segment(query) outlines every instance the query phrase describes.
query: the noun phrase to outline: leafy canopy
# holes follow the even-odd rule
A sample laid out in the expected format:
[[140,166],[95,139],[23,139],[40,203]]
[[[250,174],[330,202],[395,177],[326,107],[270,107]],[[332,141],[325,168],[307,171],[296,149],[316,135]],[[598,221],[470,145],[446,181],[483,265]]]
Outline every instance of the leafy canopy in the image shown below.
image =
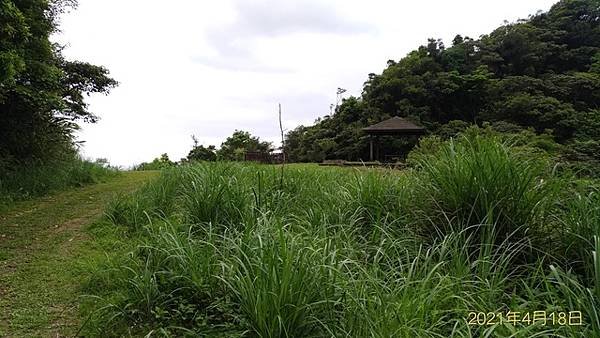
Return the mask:
[[274,148],[270,142],[262,141],[257,137],[253,136],[248,132],[239,130],[235,130],[233,134],[230,136],[222,143],[220,148],[217,152],[219,158],[223,160],[243,160],[245,152],[257,152],[268,153]]
[[26,162],[46,162],[75,152],[72,132],[78,128],[77,121],[95,122],[98,118],[90,112],[83,98],[92,93],[106,93],[117,85],[116,81],[109,77],[107,69],[84,62],[67,60],[62,56],[62,47],[50,41],[50,35],[58,31],[58,18],[61,13],[76,5],[75,1],[57,0],[0,0],[0,158],[9,166]]
[[191,162],[196,161],[217,161],[216,147],[213,145],[209,145],[207,148],[200,144],[195,136],[191,136],[194,142],[194,146],[190,151],[188,155],[184,160]]

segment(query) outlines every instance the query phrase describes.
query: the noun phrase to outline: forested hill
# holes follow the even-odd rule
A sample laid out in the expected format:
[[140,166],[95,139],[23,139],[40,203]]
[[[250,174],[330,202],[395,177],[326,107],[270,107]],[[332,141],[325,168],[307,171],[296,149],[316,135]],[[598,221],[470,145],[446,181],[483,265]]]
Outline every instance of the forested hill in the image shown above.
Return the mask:
[[442,133],[468,124],[489,122],[501,129],[534,128],[537,133],[550,132],[558,142],[565,144],[575,153],[588,158],[600,155],[600,14],[600,0],[565,0],[557,3],[547,13],[539,13],[524,20],[502,26],[477,40],[457,35],[449,48],[442,41],[432,39],[397,62],[390,60],[381,75],[369,74],[360,98],[351,97],[343,102],[332,115],[316,121],[315,125],[308,127],[301,126],[287,134],[287,151],[292,161],[320,161],[326,158],[365,159],[368,153],[367,140],[361,128],[395,115],[409,118],[424,125],[430,133]]

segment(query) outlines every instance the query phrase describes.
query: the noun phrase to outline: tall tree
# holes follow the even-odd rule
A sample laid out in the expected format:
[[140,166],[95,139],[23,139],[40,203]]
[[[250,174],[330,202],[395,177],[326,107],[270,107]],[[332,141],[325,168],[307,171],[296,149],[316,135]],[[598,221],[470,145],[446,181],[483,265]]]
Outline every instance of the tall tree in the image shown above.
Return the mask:
[[72,133],[78,128],[77,121],[94,122],[98,119],[89,110],[83,98],[89,93],[106,93],[118,83],[109,77],[107,69],[84,62],[67,60],[61,55],[62,47],[50,41],[50,35],[58,31],[58,18],[60,14],[76,5],[76,1],[62,0],[0,0],[0,160],[4,165],[13,166],[23,162],[45,162],[75,152]]
[[225,160],[231,160],[236,161],[243,160],[245,152],[259,152],[268,153],[274,148],[270,142],[263,142],[257,137],[252,136],[249,132],[237,130],[235,130],[233,134],[230,136],[222,143],[220,148],[217,152],[218,158]]
[[207,148],[200,144],[195,136],[192,137],[194,143],[193,147],[188,154],[184,161],[190,161],[188,162],[197,161],[216,161],[217,157],[216,151],[216,147],[213,145],[209,145]]

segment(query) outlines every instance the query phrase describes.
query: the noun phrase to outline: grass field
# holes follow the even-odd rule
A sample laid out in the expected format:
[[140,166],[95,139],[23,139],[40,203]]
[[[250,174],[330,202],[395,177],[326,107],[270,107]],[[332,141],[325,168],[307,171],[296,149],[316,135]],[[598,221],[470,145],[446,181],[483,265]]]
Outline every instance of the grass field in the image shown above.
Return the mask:
[[111,200],[117,192],[133,191],[156,174],[152,172],[122,173],[104,183],[70,190],[42,198],[16,203],[0,214],[0,336],[19,337],[42,337],[73,336],[78,330],[80,325],[78,305],[82,294],[81,283],[81,274],[87,269],[81,264],[83,257],[87,259],[98,256],[104,256],[104,251],[97,245],[93,243],[85,230],[88,225],[101,217],[107,202]]
[[472,136],[445,143],[431,151],[419,150],[410,157],[411,170],[399,171],[316,167],[308,164],[280,167],[230,163],[204,163],[163,171],[160,177],[133,194],[125,194],[109,203],[106,222],[94,228],[95,236],[109,254],[104,258],[90,261],[84,292],[90,294],[82,306],[86,322],[82,332],[91,336],[155,336],[360,337],[600,337],[600,269],[599,248],[600,201],[595,181],[580,181],[563,172],[559,175],[551,159],[492,137]]
[[600,337],[600,198],[597,181],[579,179],[557,168],[554,158],[491,136],[467,135],[457,140],[419,148],[409,156],[410,170],[323,167],[308,165],[267,166],[244,163],[198,163],[156,172],[126,172],[109,181],[14,205],[0,216],[0,309],[0,336],[70,336],[343,337]]

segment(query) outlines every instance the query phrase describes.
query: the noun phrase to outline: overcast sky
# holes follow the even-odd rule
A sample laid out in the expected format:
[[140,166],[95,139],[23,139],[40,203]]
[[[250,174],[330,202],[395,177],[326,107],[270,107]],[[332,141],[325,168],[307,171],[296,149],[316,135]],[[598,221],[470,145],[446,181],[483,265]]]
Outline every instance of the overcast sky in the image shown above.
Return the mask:
[[54,39],[67,46],[64,54],[69,58],[106,66],[120,85],[107,96],[95,95],[88,99],[91,111],[102,118],[97,124],[83,126],[78,139],[86,142],[81,152],[88,158],[108,158],[112,164],[126,166],[150,160],[165,152],[174,160],[184,157],[192,146],[192,133],[203,145],[218,145],[237,128],[278,144],[277,103],[283,104],[284,129],[292,129],[301,124],[311,125],[316,118],[329,113],[329,105],[336,102],[336,88],[347,88],[347,95],[359,95],[369,73],[381,73],[388,59],[398,60],[430,38],[442,38],[448,46],[456,34],[477,38],[507,21],[514,21],[540,10],[547,11],[555,0],[436,0],[403,1],[383,0],[356,1],[344,0],[231,0],[209,1],[175,0],[79,0],[79,7],[62,17],[62,32]]

